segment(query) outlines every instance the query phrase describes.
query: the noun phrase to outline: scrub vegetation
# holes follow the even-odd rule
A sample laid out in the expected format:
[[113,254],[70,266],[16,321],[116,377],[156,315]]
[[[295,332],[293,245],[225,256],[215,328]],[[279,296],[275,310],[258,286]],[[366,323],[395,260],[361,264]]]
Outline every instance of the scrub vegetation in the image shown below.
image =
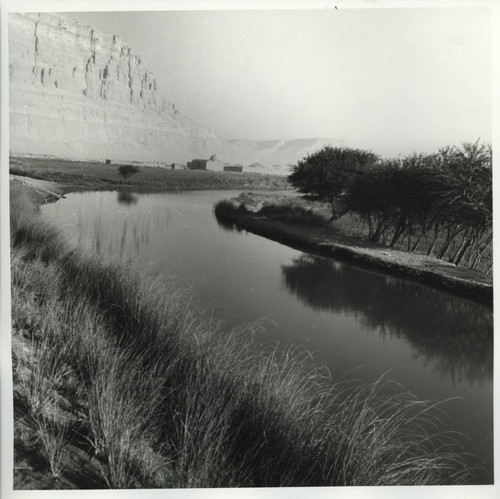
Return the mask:
[[318,367],[308,353],[268,344],[260,324],[245,325],[228,332],[187,294],[166,281],[149,280],[129,267],[113,265],[68,248],[57,231],[41,222],[26,186],[11,186],[12,331],[15,414],[15,488],[119,488],[353,485],[456,484],[467,482],[469,465],[453,437],[439,432],[441,412],[437,405],[419,400],[384,380],[368,386],[346,381],[334,382],[326,371]]

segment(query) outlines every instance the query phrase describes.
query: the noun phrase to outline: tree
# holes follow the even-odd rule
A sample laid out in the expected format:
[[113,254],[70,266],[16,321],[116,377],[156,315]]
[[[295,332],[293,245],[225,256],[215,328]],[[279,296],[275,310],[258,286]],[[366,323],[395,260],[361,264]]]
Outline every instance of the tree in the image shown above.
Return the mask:
[[374,167],[357,176],[350,188],[346,203],[347,209],[359,215],[368,225],[368,240],[387,243],[391,246],[401,245],[406,237],[406,249],[411,250],[422,250],[459,265],[476,268],[480,265],[482,256],[491,249],[492,233],[492,154],[491,145],[476,143],[465,143],[460,147],[447,147],[440,150],[438,154],[415,154],[405,157],[402,161],[382,160]]
[[350,186],[347,202],[348,211],[356,213],[368,225],[368,240],[375,242],[385,241],[399,216],[399,212],[396,201],[399,195],[396,185],[400,168],[397,160],[382,160],[376,165],[357,177],[356,181]]
[[330,222],[338,218],[347,211],[346,200],[351,186],[359,175],[368,168],[376,164],[378,156],[371,152],[357,149],[343,148],[335,148],[327,146],[299,161],[288,178],[289,182],[302,194],[305,199],[330,203],[331,217]]
[[133,175],[139,172],[140,171],[139,167],[132,165],[123,165],[118,168],[118,170],[119,174],[126,180]]
[[[438,256],[445,257],[457,265],[465,262],[467,267],[478,268],[482,256],[489,246],[493,238],[492,223],[492,150],[490,144],[480,144],[479,140],[474,143],[465,143],[459,148],[448,148],[445,154],[441,151],[443,158],[442,174],[444,187],[438,194],[439,200],[438,209],[445,211],[448,220],[455,226],[453,242],[446,241]],[[457,243],[456,239],[459,234],[462,240]]]

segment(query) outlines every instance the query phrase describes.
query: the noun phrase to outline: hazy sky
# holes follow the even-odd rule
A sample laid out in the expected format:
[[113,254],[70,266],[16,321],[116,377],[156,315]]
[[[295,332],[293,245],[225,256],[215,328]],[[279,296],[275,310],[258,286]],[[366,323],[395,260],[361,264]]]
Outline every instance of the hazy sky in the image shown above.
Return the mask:
[[221,138],[282,139],[321,137],[346,140],[352,146],[370,149],[385,156],[437,150],[441,146],[480,139],[491,141],[491,84],[490,21],[488,8],[428,8],[424,9],[404,9],[236,11],[70,13],[69,17],[93,24],[98,30],[123,37],[157,77],[160,92],[184,114],[211,127]]

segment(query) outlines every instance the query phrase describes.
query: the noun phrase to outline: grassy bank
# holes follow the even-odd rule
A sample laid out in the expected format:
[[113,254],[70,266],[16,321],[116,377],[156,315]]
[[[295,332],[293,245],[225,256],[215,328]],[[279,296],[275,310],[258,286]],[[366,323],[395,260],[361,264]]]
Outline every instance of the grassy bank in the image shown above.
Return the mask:
[[324,256],[331,257],[365,267],[404,277],[454,293],[462,297],[473,299],[491,306],[493,299],[492,275],[486,275],[482,272],[457,266],[434,257],[368,242],[362,239],[356,231],[356,223],[351,219],[347,222],[340,220],[332,227],[327,227],[328,217],[321,209],[313,209],[298,197],[256,195],[247,193],[233,200],[222,200],[215,206],[215,213],[220,223],[231,229],[235,227],[246,230],[301,250]]
[[307,352],[296,350],[285,351],[266,343],[261,325],[246,325],[227,332],[185,292],[175,289],[170,283],[139,277],[132,268],[113,266],[68,249],[57,231],[41,223],[27,186],[11,186],[12,328],[15,412],[15,488],[133,488],[340,485],[458,484],[468,481],[467,468],[453,441],[443,435],[429,435],[438,427],[439,409],[383,382],[367,386],[348,381],[334,383],[326,372],[316,366]]
[[156,167],[139,166],[140,171],[125,181],[118,172],[118,165],[108,165],[103,163],[37,158],[19,158],[10,158],[10,174],[53,182],[64,186],[63,191],[68,192],[78,190],[108,190],[129,189],[135,192],[153,192],[187,190],[223,190],[236,189],[279,190],[291,188],[284,176],[242,173],[178,170],[174,170]]

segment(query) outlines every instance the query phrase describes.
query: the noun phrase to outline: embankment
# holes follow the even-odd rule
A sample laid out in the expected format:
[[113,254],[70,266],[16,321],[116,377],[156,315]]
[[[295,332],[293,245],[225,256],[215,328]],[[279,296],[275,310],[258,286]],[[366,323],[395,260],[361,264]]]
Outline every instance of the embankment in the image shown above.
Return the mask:
[[450,263],[424,255],[371,244],[351,238],[339,237],[333,233],[322,228],[276,220],[248,210],[236,200],[220,201],[215,208],[215,214],[222,223],[254,233],[300,250],[340,260],[371,269],[388,273],[406,278],[447,291],[468,299],[472,299],[491,306],[493,302],[493,287],[490,278],[478,271],[458,267]]

